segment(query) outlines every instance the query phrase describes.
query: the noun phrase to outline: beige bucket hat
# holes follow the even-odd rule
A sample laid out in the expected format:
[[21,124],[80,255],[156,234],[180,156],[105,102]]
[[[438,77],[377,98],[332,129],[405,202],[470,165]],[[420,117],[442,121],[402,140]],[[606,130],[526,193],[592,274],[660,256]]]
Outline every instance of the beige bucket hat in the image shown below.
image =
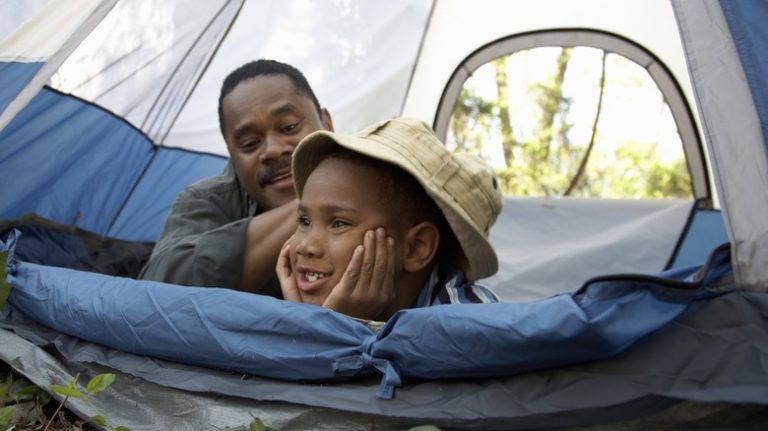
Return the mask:
[[324,158],[332,147],[338,145],[358,153],[396,165],[415,177],[440,208],[458,241],[462,250],[456,252],[452,263],[462,269],[469,281],[494,275],[498,268],[497,256],[488,239],[489,231],[501,210],[502,204],[502,195],[493,169],[477,157],[463,153],[453,153],[446,148],[424,121],[406,118],[397,118],[383,121],[354,134],[340,134],[327,131],[317,131],[305,137],[297,147],[293,155],[292,172],[297,193],[301,198],[304,185],[309,175]]

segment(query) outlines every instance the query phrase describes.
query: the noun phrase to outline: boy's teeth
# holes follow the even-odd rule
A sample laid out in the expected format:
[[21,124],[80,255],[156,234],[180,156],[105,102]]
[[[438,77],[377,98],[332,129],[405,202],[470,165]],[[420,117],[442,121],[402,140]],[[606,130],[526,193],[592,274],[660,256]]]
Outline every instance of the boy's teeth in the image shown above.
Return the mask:
[[324,275],[319,273],[306,273],[306,277],[308,281],[313,282],[321,278],[323,278]]

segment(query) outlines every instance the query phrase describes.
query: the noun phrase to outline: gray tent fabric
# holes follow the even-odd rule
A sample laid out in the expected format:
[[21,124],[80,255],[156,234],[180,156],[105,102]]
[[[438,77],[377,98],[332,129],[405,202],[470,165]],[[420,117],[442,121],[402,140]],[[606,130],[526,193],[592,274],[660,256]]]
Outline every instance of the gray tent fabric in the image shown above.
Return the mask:
[[[568,426],[586,426],[615,421],[628,421],[660,411],[683,399],[703,403],[734,403],[749,412],[749,420],[764,423],[768,418],[754,414],[749,405],[768,405],[768,375],[764,366],[768,361],[768,316],[762,311],[768,307],[768,294],[753,292],[734,292],[692,303],[688,310],[664,328],[648,336],[614,358],[504,378],[413,382],[400,390],[394,400],[379,400],[374,396],[378,379],[337,383],[290,383],[188,366],[124,353],[51,331],[16,313],[4,311],[4,330],[0,332],[1,360],[43,387],[52,380],[63,382],[80,371],[84,378],[106,370],[119,370],[116,384],[97,405],[114,423],[128,426],[134,430],[207,428],[208,424],[221,427],[247,423],[252,412],[270,425],[288,429],[311,429],[303,420],[315,418],[331,429],[358,429],[367,423],[404,428],[424,423],[466,429],[539,429]],[[144,414],[136,415],[136,401],[141,399]],[[670,419],[682,427],[689,418]],[[87,406],[76,406],[85,415],[89,414]],[[55,346],[53,354],[39,346]],[[163,403],[147,402],[162,397]]]
[[[543,197],[505,197],[503,209],[490,233],[490,239],[500,258],[498,274],[482,281],[497,293],[503,301],[525,301],[543,298],[570,290],[595,276],[614,273],[657,273],[664,269],[677,240],[680,236],[695,202],[691,200],[664,199],[652,200],[569,198]],[[701,251],[704,257],[697,263],[702,263],[711,249]]]

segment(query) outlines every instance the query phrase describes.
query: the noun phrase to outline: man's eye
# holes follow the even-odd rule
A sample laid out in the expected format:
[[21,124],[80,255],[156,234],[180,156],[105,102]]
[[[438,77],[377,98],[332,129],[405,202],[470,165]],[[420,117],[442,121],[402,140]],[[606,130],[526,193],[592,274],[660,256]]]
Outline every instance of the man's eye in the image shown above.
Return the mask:
[[254,149],[258,147],[261,141],[257,139],[253,139],[242,142],[238,145],[240,149],[246,150],[250,150]]
[[294,131],[298,128],[299,124],[297,121],[296,123],[292,123],[284,126],[281,128],[281,132],[284,133],[289,133]]
[[299,216],[298,219],[298,224],[301,226],[310,226],[311,224],[311,223],[310,219],[306,216]]

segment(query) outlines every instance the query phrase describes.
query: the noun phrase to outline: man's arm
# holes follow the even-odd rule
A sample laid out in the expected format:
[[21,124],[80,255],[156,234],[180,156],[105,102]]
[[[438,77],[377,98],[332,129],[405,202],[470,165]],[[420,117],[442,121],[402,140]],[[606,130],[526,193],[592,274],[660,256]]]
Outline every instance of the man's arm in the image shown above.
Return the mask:
[[222,175],[208,179],[189,187],[180,193],[173,205],[160,238],[156,244],[149,261],[141,271],[139,278],[193,286],[222,287],[281,296],[275,277],[274,269],[280,249],[285,241],[295,232],[298,200],[294,200],[276,209],[251,217],[241,189],[237,186],[233,172],[225,171]]
[[[156,244],[149,261],[141,271],[139,278],[193,286],[200,286],[238,288],[242,269],[242,258],[246,242],[246,233],[250,220],[239,202],[231,203],[226,194],[234,195],[236,191],[223,188],[216,188],[212,191],[205,189],[187,189],[180,194],[173,206],[159,240]],[[211,195],[221,199],[212,199]]]
[[275,267],[281,249],[284,244],[296,230],[298,199],[294,200],[284,205],[253,217],[248,225],[242,268],[242,274],[239,286],[240,290],[258,293],[265,291],[269,285],[275,283]]

